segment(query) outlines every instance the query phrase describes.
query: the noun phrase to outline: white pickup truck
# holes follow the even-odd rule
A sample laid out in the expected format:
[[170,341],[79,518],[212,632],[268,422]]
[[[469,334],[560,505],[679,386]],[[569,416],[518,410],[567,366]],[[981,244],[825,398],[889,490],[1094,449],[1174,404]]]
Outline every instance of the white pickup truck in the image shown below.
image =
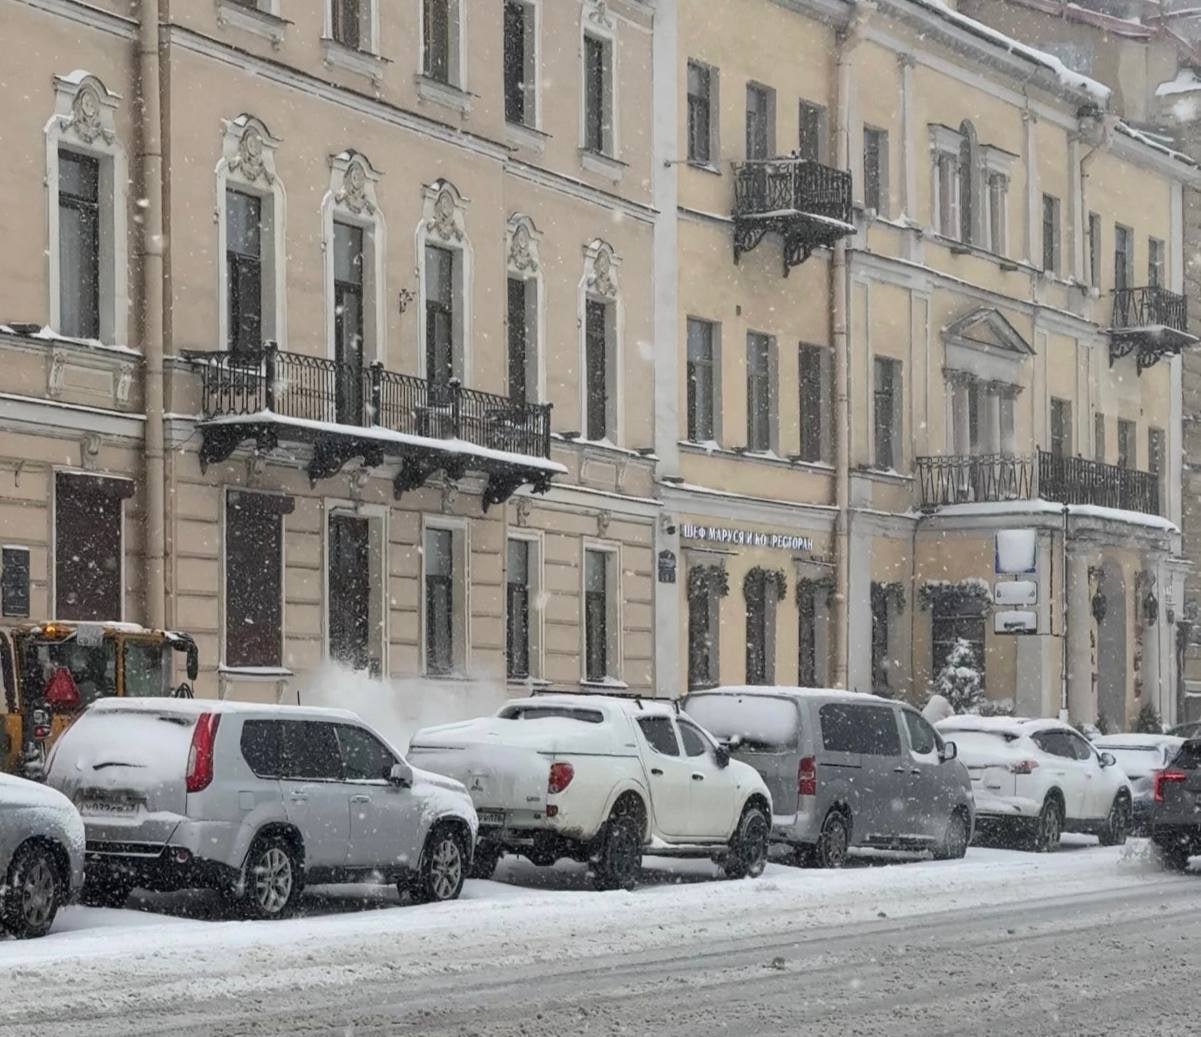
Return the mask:
[[732,877],[757,877],[765,868],[771,824],[771,796],[757,771],[736,760],[706,732],[668,702],[587,695],[545,694],[508,702],[495,716],[421,730],[412,739],[408,757],[414,765],[459,779],[471,794],[481,824],[473,874],[487,878],[504,852],[521,854],[543,867],[563,858],[589,863],[594,882],[601,889],[632,888],[638,877],[642,855],[713,858]]

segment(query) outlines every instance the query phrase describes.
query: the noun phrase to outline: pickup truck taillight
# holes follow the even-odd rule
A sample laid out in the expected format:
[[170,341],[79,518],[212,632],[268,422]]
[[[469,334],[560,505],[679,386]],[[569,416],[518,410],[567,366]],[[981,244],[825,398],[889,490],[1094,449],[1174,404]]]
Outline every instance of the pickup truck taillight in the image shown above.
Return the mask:
[[192,793],[201,791],[211,784],[213,777],[213,761],[215,737],[220,718],[219,714],[206,712],[199,715],[193,732],[187,760],[186,791]]
[[1153,797],[1155,802],[1164,802],[1164,784],[1171,782],[1183,782],[1187,780],[1187,774],[1183,771],[1172,769],[1154,771]]
[[1037,761],[1030,759],[1026,759],[1011,764],[1009,769],[1012,774],[1019,775],[1030,775],[1039,765]]
[[550,765],[547,790],[551,794],[563,792],[571,782],[574,776],[574,767],[568,762],[555,762]]
[[799,760],[797,778],[797,788],[799,796],[815,796],[817,792],[817,780],[816,757],[807,755]]

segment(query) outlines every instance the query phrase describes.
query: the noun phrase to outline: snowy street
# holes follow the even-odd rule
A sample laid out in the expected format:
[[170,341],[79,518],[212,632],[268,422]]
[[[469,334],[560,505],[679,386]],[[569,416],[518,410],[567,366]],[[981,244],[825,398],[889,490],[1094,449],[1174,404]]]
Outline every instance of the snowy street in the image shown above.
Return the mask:
[[186,918],[216,909],[206,897],[139,897],[125,910],[67,908],[50,936],[36,942],[0,942],[0,1035],[267,1034],[652,1034],[942,1034],[995,1033],[997,1025],[1025,1034],[1177,1034],[1193,1030],[1191,994],[1201,954],[1189,933],[1201,900],[1197,876],[1162,873],[1141,840],[1106,850],[1087,837],[1068,837],[1051,856],[972,848],[964,861],[899,863],[863,858],[844,871],[809,871],[773,864],[759,881],[721,881],[709,865],[648,860],[643,883],[634,893],[593,893],[579,867],[544,872],[522,862],[504,862],[495,882],[468,882],[462,902],[416,907],[400,904],[392,891],[346,886],[308,892],[301,917],[275,924]]

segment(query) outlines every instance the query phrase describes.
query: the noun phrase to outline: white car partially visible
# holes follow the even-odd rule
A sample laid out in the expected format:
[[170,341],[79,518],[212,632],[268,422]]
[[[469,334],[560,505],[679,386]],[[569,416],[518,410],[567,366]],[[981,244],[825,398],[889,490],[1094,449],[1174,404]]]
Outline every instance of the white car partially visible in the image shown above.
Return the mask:
[[0,774],[0,928],[19,938],[39,937],[50,931],[58,909],[78,893],[83,884],[85,839],[84,826],[76,807],[64,795],[44,785],[6,774]]
[[966,716],[949,717],[936,725],[940,733],[955,742],[959,756],[971,775],[978,831],[1010,840],[1025,848],[1044,852],[1056,848],[1063,831],[1096,834],[1104,846],[1125,843],[1132,821],[1132,792],[1128,779],[1111,753],[1098,750],[1070,726],[1057,720]]

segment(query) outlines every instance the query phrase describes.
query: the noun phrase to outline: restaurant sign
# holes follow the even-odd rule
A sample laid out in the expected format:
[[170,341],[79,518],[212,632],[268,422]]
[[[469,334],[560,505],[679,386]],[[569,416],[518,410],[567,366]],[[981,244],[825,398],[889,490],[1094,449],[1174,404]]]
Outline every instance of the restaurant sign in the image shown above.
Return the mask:
[[810,536],[770,533],[734,527],[714,527],[685,522],[680,525],[681,534],[684,539],[727,545],[766,548],[787,551],[813,551],[813,541]]

